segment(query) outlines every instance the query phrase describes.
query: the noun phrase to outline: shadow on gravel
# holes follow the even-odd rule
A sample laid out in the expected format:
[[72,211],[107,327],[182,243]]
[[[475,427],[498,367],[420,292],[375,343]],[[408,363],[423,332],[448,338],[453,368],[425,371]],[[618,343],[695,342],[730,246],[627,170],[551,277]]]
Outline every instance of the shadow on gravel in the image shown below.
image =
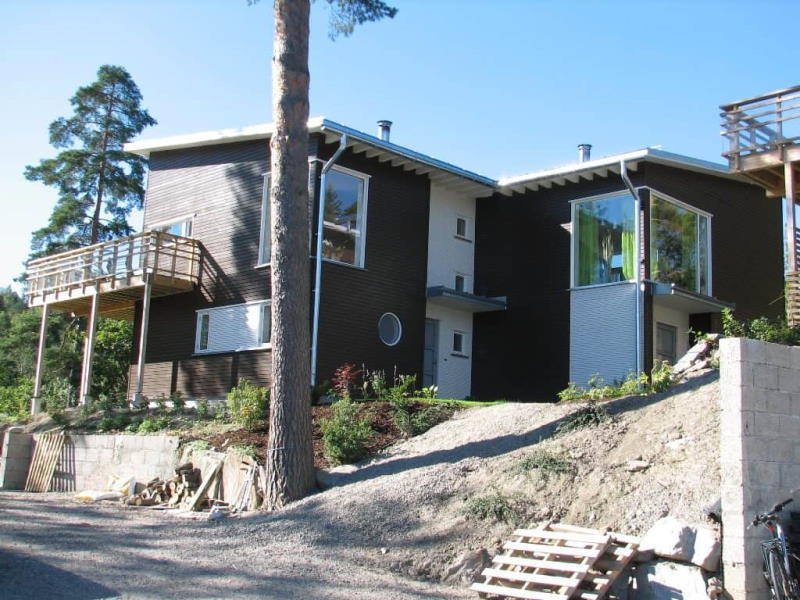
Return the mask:
[[[493,458],[539,442],[548,439],[554,435],[558,426],[569,419],[570,413],[561,418],[540,426],[523,434],[507,435],[469,443],[453,448],[435,451],[418,456],[391,458],[364,465],[355,472],[336,476],[333,480],[335,486],[345,485],[388,475],[395,475],[402,472],[445,463],[456,463],[469,457],[486,458]],[[713,371],[707,374],[677,385],[666,392],[647,396],[632,396],[601,402],[610,414],[615,416],[660,402],[672,396],[692,391],[717,379],[719,372]]]
[[50,565],[30,556],[14,553],[0,548],[0,582],[2,582],[2,597],[6,600],[45,598],[56,600],[84,600],[116,598],[120,596],[119,592],[80,576]]

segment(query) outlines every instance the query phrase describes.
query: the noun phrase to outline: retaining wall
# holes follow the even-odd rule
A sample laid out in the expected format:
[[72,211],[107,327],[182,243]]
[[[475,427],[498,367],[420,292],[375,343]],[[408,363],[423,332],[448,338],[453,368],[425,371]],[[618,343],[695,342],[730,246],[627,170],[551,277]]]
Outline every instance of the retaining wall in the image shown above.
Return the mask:
[[[102,435],[68,435],[52,480],[51,491],[74,492],[90,489],[104,489],[111,475],[132,476],[141,484],[157,477],[167,478],[173,475],[179,438],[174,436]],[[7,432],[0,461],[0,489],[23,489],[37,435],[12,432]]]
[[[723,546],[723,570],[726,589],[735,600],[748,600],[767,597],[765,581],[761,572],[760,542],[768,537],[764,527],[746,529],[755,513],[766,511],[777,502],[790,497],[792,489],[800,487],[800,348],[790,347],[738,338],[721,340],[721,446]],[[795,497],[796,510],[800,510],[800,498]]]

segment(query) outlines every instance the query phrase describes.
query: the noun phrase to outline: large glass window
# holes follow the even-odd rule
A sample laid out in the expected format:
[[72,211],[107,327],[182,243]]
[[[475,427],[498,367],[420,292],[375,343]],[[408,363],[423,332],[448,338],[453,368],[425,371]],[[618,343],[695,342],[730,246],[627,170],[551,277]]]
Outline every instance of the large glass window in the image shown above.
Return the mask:
[[197,310],[197,327],[195,343],[195,353],[229,352],[269,347],[270,341],[271,301],[262,301]]
[[709,217],[695,212],[653,193],[651,201],[650,229],[651,233],[650,253],[651,259],[651,276],[653,280],[666,283],[672,283],[687,290],[703,294],[709,294]]
[[575,276],[575,286],[593,285],[630,280],[635,277],[634,210],[634,202],[629,194],[581,202],[575,206]]
[[358,266],[363,266],[367,180],[366,177],[343,171],[335,167],[326,175],[323,247],[323,257],[329,259]]

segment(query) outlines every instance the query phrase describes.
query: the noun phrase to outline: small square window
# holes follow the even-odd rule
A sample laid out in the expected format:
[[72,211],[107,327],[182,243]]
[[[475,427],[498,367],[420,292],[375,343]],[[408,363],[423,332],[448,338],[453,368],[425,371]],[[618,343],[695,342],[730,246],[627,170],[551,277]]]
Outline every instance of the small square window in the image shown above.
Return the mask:
[[467,222],[466,218],[462,217],[456,217],[456,236],[463,238],[467,238]]
[[464,292],[465,290],[465,278],[463,275],[457,274],[455,277],[455,290],[460,292]]
[[464,335],[462,332],[454,331],[453,336],[453,353],[464,354]]

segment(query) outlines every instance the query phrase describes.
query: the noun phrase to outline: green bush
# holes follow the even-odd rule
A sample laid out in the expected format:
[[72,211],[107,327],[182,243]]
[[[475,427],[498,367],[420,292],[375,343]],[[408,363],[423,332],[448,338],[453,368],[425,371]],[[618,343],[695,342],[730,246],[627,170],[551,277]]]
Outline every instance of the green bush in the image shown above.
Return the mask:
[[650,376],[643,372],[638,376],[631,371],[621,383],[617,382],[613,385],[607,385],[597,373],[589,379],[587,388],[577,385],[573,382],[568,383],[568,387],[558,393],[560,402],[594,401],[632,395],[645,395],[667,391],[672,386],[671,367],[667,361],[656,361],[654,365]]
[[71,383],[67,378],[57,377],[46,383],[42,388],[43,409],[56,420],[60,420],[63,416],[64,411],[68,408],[75,405],[77,401],[77,394]]
[[745,320],[740,321],[735,318],[732,311],[726,308],[722,313],[722,323],[723,335],[727,337],[745,337],[762,341],[795,346],[800,345],[800,326],[790,327],[784,319],[771,320],[763,316],[749,321]]
[[513,467],[513,471],[519,473],[529,473],[534,470],[539,472],[545,480],[551,474],[574,473],[574,466],[572,462],[566,455],[549,452],[545,450],[534,450]]
[[269,389],[257,386],[246,380],[242,380],[227,394],[227,408],[232,422],[250,431],[254,431],[263,425],[268,416],[269,404]]
[[653,393],[660,393],[668,390],[672,384],[672,369],[670,365],[667,361],[656,361],[652,370],[650,380],[651,380],[649,388]]
[[200,398],[197,402],[196,413],[198,418],[202,420],[206,420],[210,418],[211,415],[207,398]]
[[148,417],[139,424],[136,433],[154,433],[169,428],[170,422],[167,417],[162,417],[154,418]]
[[366,447],[372,435],[372,430],[368,419],[359,417],[359,413],[357,405],[345,397],[333,404],[331,417],[320,421],[320,428],[323,435],[325,454],[333,464],[337,465],[355,462],[366,454]]
[[591,400],[588,405],[567,416],[556,428],[556,433],[564,433],[588,427],[592,427],[607,421],[611,418],[607,410],[602,406]]
[[185,407],[186,401],[183,395],[180,391],[176,391],[171,394],[170,398],[172,405],[172,410],[177,413],[181,413]]
[[27,417],[30,412],[30,403],[33,391],[33,384],[31,378],[22,378],[13,386],[0,387],[0,418],[18,419]]
[[507,497],[498,492],[493,493],[481,496],[474,497],[467,500],[463,511],[467,518],[482,520],[493,520],[503,522],[516,522],[517,518],[517,514]]

